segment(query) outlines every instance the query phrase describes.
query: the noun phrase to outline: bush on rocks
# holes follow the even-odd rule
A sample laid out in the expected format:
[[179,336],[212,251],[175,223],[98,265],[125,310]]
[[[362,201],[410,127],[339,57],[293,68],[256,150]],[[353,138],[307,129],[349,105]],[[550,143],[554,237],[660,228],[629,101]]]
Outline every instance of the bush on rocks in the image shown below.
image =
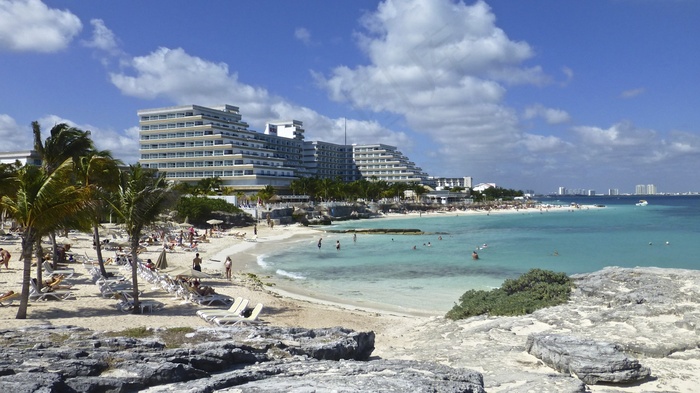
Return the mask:
[[568,301],[573,284],[570,278],[564,274],[540,269],[533,269],[518,278],[505,280],[501,287],[490,291],[478,290],[469,290],[460,297],[459,302],[446,314],[446,318],[456,320],[484,314],[506,316],[511,316],[528,314],[542,308],[558,305]]

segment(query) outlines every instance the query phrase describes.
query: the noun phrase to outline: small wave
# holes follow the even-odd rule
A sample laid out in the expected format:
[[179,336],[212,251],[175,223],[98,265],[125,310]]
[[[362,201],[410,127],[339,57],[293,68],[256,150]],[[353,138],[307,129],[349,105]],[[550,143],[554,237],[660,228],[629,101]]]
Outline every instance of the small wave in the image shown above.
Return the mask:
[[257,256],[256,262],[262,269],[266,269],[271,268],[272,264],[264,259],[268,256],[264,254]]
[[288,272],[284,270],[280,269],[279,268],[276,272],[278,275],[291,278],[294,279],[302,280],[306,279],[306,277],[300,274],[292,272]]

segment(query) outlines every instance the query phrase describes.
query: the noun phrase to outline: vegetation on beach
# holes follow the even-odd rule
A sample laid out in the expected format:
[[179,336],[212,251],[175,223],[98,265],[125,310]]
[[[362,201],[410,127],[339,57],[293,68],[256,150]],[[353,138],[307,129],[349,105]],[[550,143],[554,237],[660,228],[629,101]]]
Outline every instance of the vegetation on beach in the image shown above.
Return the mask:
[[469,290],[460,297],[459,302],[446,314],[446,318],[456,320],[484,314],[495,316],[512,316],[529,314],[539,309],[554,306],[565,303],[569,300],[570,294],[573,284],[571,280],[566,274],[540,269],[532,269],[518,278],[505,280],[501,287],[490,291],[478,290]]
[[180,198],[175,207],[177,214],[177,219],[183,222],[186,218],[189,223],[196,225],[204,225],[206,221],[212,218],[211,212],[216,211],[220,211],[230,213],[238,213],[242,210],[232,204],[225,201],[226,200],[195,196],[189,197],[184,196]]

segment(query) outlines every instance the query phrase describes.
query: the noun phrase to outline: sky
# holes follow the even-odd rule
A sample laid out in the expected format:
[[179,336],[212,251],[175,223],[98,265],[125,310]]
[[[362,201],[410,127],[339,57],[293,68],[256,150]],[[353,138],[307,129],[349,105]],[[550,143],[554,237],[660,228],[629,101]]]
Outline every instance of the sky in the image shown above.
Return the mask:
[[502,187],[546,193],[556,192],[558,187],[632,193],[636,184],[655,184],[660,192],[700,192],[700,2],[695,0],[488,1],[418,0],[189,1],[163,0],[109,2],[65,0],[0,0],[0,151],[29,150],[32,146],[31,121],[39,120],[45,137],[55,124],[66,123],[91,132],[96,144],[129,164],[138,161],[138,110],[177,105],[235,105],[251,128],[262,133],[266,122],[302,120],[306,139],[342,143],[384,143],[394,146],[434,177],[472,177],[475,183],[490,182]]

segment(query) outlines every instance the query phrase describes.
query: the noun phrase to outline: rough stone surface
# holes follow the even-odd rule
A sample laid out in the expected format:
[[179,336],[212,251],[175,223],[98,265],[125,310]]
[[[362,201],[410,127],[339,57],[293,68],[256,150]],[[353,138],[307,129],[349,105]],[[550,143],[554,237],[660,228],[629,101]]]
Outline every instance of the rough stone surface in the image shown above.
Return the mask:
[[650,375],[650,370],[640,364],[638,360],[627,357],[616,344],[600,342],[562,335],[535,334],[529,336],[526,343],[526,351],[541,360],[546,364],[560,372],[571,374],[588,384],[608,383],[613,384],[627,384],[647,379]]
[[[677,269],[609,267],[597,272],[572,276],[576,287],[569,303],[541,310],[529,315],[518,317],[475,317],[458,321],[436,318],[416,323],[396,332],[390,337],[395,344],[386,346],[378,339],[377,352],[384,358],[411,358],[428,359],[455,367],[472,369],[483,373],[485,389],[490,393],[503,392],[571,393],[587,391],[587,386],[579,379],[557,372],[526,351],[527,337],[531,334],[563,334],[585,339],[615,343],[626,356],[634,357],[651,370],[651,378],[632,385],[643,391],[658,392],[700,392],[700,271]],[[627,392],[630,387],[620,386],[596,386],[596,392]],[[401,345],[401,340],[411,345]]]
[[82,328],[67,326],[57,327],[44,325],[0,332],[0,392],[132,392],[145,390],[206,392],[235,387],[250,391],[287,391],[314,385],[330,391],[404,391],[404,387],[416,387],[411,391],[452,392],[483,392],[481,375],[473,371],[452,369],[443,365],[417,362],[367,361],[374,350],[374,332],[356,332],[345,328],[311,329],[250,326],[230,328],[205,328],[187,334],[185,343],[175,348],[169,348],[160,340],[167,330],[152,331],[156,338],[140,339],[108,336]]

